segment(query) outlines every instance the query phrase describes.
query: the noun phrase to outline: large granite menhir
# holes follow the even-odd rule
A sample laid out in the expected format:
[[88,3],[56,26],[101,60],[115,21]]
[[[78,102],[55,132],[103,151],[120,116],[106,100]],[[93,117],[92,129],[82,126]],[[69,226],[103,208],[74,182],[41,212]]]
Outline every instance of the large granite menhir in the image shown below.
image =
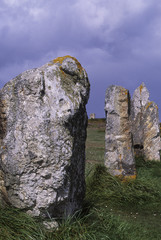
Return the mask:
[[130,117],[130,98],[129,91],[122,87],[113,85],[108,88],[106,92],[105,103],[106,122],[105,141],[105,165],[109,170],[112,175],[118,176],[124,178],[136,178],[135,167],[132,140],[131,128],[129,119]]
[[69,56],[65,56],[52,61],[39,68],[26,71],[10,81],[0,91],[0,168],[4,174],[4,184],[8,195],[8,199],[13,206],[23,209],[35,216],[50,217],[64,217],[71,214],[76,210],[80,208],[85,194],[85,179],[84,175],[85,165],[85,148],[87,117],[85,106],[88,100],[90,86],[86,72],[75,58]]

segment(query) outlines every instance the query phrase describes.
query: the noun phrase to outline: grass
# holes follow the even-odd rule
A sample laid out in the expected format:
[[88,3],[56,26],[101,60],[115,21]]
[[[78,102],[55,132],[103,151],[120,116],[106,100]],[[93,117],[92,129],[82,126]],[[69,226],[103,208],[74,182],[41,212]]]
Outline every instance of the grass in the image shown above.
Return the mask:
[[88,134],[86,146],[87,153],[86,174],[86,197],[84,203],[83,210],[65,221],[61,222],[59,228],[52,231],[46,231],[39,222],[19,210],[10,208],[0,210],[0,240],[27,240],[31,239],[36,240],[121,240],[161,240],[161,162],[146,162],[141,158],[136,159],[137,179],[129,182],[122,182],[116,177],[111,176],[107,171],[103,165],[104,153],[104,120],[98,121],[92,120],[88,128]]
[[27,240],[32,239],[30,240],[36,239],[40,239],[40,240],[44,239],[44,235],[41,229],[41,225],[36,222],[33,218],[19,210],[14,208],[3,208],[1,209],[0,210],[0,240]]
[[86,170],[95,164],[103,164],[104,160],[104,150],[105,142],[104,138],[105,134],[105,120],[103,119],[90,119],[89,122],[87,130],[87,134],[86,149]]

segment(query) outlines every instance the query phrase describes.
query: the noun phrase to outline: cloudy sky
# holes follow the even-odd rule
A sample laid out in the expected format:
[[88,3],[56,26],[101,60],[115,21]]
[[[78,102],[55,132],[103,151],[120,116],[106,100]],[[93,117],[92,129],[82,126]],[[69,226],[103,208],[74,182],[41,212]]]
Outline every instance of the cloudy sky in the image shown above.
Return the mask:
[[96,113],[96,117],[104,117],[104,101],[106,88],[113,84],[119,85],[129,89],[132,96],[135,88],[143,82],[145,83],[150,92],[150,99],[156,102],[161,110],[161,1],[157,0],[54,0],[1,0],[0,9],[0,89],[8,81],[20,73],[31,68],[38,67],[59,56],[70,55],[76,57],[87,71],[91,85],[91,90],[90,99],[87,108],[89,114],[93,112]]

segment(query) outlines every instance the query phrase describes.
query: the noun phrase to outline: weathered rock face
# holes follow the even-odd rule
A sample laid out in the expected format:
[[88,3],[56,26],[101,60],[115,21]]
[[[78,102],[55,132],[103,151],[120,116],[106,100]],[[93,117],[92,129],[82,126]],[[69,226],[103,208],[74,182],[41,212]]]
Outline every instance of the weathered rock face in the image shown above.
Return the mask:
[[142,83],[135,91],[133,96],[132,103],[132,129],[135,154],[137,156],[139,155],[144,156],[145,160],[153,160],[160,161],[160,155],[159,151],[161,150],[160,133],[159,122],[158,109],[157,105],[153,102],[149,101],[149,93],[144,83]]
[[131,128],[129,119],[130,115],[130,98],[128,90],[119,86],[112,85],[108,88],[106,92],[105,103],[106,121],[105,142],[105,165],[109,170],[111,174],[123,177],[135,178],[135,166],[133,152],[132,141]]
[[0,170],[0,207],[4,207],[9,204],[9,202],[7,194],[5,185],[4,180],[4,174],[2,170]]
[[149,101],[149,92],[144,83],[142,83],[134,92],[131,107],[132,105],[131,114],[131,120],[133,124],[132,125],[133,141],[134,145],[135,155],[138,156],[143,155],[143,141],[144,129],[143,124],[145,120],[144,121],[143,115],[143,111],[145,106]]
[[143,114],[144,124],[143,122],[144,130],[143,140],[144,158],[146,160],[151,160],[160,161],[160,153],[161,147],[160,134],[159,121],[158,110],[158,106],[153,102],[148,102],[145,106]]
[[66,216],[72,214],[75,210],[80,208],[85,194],[85,181],[84,177],[85,159],[85,142],[86,136],[87,116],[85,106],[88,100],[89,94],[89,82],[86,72],[75,58],[67,56],[52,61],[39,68],[27,71],[21,74],[6,84],[0,92],[0,117],[2,121],[0,128],[0,164],[2,169],[5,174],[5,184],[10,202],[13,206],[24,209],[33,215],[45,217],[49,215],[52,217]]

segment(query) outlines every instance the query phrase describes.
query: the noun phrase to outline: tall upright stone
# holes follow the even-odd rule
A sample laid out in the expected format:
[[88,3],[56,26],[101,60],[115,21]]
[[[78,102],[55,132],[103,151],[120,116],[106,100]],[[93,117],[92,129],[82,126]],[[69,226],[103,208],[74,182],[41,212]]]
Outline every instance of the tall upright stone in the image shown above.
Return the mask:
[[106,92],[105,103],[106,122],[105,141],[105,165],[109,170],[111,174],[125,178],[135,178],[136,176],[135,169],[135,165],[133,153],[132,139],[130,119],[130,100],[129,91],[122,87],[113,85],[108,88]]
[[160,161],[160,153],[161,147],[159,122],[158,109],[157,105],[153,102],[149,100],[149,92],[144,83],[142,83],[134,92],[132,102],[132,115],[131,113],[133,125],[132,126],[133,138],[135,154],[137,156],[144,156],[145,160],[151,160]]
[[145,107],[145,106],[149,101],[149,92],[144,83],[142,83],[134,92],[133,97],[131,103],[131,115],[132,127],[133,139],[135,155],[138,156],[142,156],[143,154],[143,142],[144,128],[143,124],[144,122],[143,111]]
[[158,106],[153,102],[148,102],[145,106],[143,114],[144,124],[143,122],[144,130],[143,140],[144,158],[146,160],[151,160],[160,161],[160,152],[161,148],[160,133],[159,121],[158,110]]
[[14,206],[26,210],[32,215],[46,217],[50,215],[52,217],[61,217],[69,215],[81,207],[85,192],[85,179],[84,175],[85,165],[85,147],[87,120],[87,115],[85,106],[88,100],[90,86],[86,72],[75,58],[69,56],[65,56],[52,61],[39,68],[26,71],[10,81],[0,91],[0,114],[2,121],[0,128],[0,166],[4,173],[4,181],[10,203]]

